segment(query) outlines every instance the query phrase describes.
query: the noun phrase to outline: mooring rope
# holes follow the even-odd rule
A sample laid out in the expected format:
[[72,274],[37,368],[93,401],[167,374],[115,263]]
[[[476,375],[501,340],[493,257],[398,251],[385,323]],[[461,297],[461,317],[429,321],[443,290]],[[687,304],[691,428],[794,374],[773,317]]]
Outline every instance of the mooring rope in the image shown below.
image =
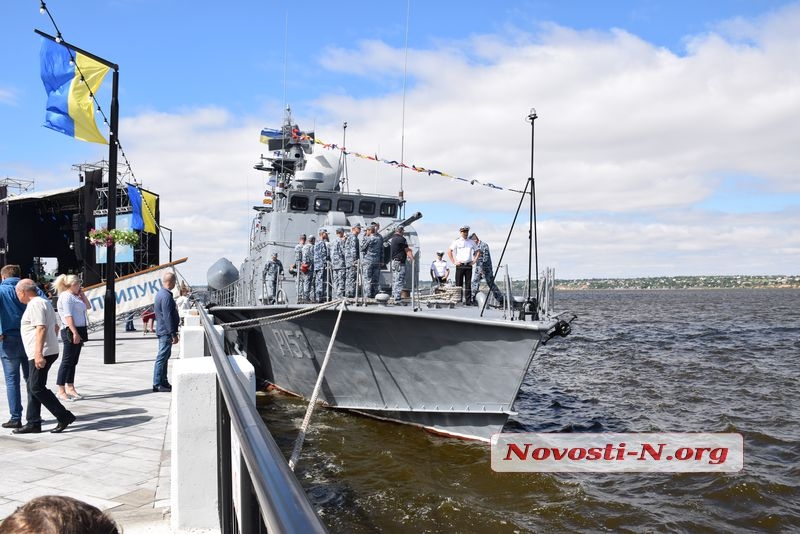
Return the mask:
[[310,399],[308,407],[297,438],[295,442],[292,454],[289,463],[290,470],[294,471],[296,465],[302,448],[305,437],[316,403],[320,391],[326,368],[328,364],[332,350],[338,331],[345,306],[344,300],[341,300],[338,316],[327,349],[326,354],[318,375],[314,390]]
[[226,330],[239,330],[246,329],[258,326],[264,326],[281,322],[295,319],[316,313],[334,307],[339,304],[346,302],[346,299],[338,299],[333,301],[317,304],[317,305],[290,311],[275,315],[219,324]]

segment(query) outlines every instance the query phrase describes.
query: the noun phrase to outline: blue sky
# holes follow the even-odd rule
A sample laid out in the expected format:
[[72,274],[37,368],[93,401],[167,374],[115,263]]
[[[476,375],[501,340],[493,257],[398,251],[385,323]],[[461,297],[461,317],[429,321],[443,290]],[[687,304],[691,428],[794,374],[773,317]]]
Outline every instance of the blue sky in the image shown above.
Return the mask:
[[[571,2],[411,2],[407,29],[408,2],[310,2],[300,5],[275,2],[162,2],[154,0],[53,0],[46,3],[66,41],[120,64],[120,139],[136,179],[162,195],[162,224],[174,229],[175,257],[190,257],[183,274],[193,283],[204,283],[206,268],[223,255],[238,264],[245,255],[252,205],[260,203],[264,177],[251,169],[264,147],[258,143],[259,128],[279,125],[285,101],[303,126],[327,141],[339,142],[341,121],[348,121],[348,149],[399,160],[406,31],[408,47],[404,161],[521,190],[530,171],[530,126],[523,118],[536,107],[536,176],[540,265],[554,266],[562,278],[707,274],[796,274],[800,247],[799,121],[800,117],[800,41],[800,3],[769,0]],[[105,146],[79,142],[42,127],[45,97],[38,71],[39,38],[32,29],[56,33],[48,17],[39,14],[39,1],[17,0],[0,5],[0,45],[6,61],[0,79],[0,122],[7,132],[0,140],[0,177],[34,180],[38,191],[78,184],[72,164],[108,158]],[[459,224],[470,223],[498,254],[519,199],[515,195],[425,176],[403,175],[408,209],[425,214],[418,224],[425,259],[450,242]],[[351,187],[389,194],[397,191],[400,179],[392,168],[350,160]],[[528,268],[522,233],[512,238],[511,271],[519,276]],[[107,111],[110,83],[98,95]]]

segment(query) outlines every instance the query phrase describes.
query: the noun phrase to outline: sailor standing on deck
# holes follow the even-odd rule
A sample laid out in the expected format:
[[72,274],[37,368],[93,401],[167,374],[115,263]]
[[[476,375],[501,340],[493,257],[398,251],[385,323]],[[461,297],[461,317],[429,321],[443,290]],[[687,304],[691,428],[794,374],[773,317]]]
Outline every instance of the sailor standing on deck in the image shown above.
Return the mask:
[[345,243],[345,263],[346,267],[345,276],[345,297],[352,298],[356,296],[356,287],[359,268],[360,252],[359,234],[361,230],[360,223],[356,223],[351,229],[351,233],[347,237]]
[[290,269],[290,274],[297,275],[296,284],[296,293],[297,303],[300,303],[302,299],[302,292],[303,278],[301,274],[302,260],[302,254],[303,248],[306,242],[306,235],[302,233],[299,237],[298,243],[295,247],[294,252],[294,264]]
[[380,268],[380,253],[382,249],[382,239],[376,235],[373,226],[366,226],[365,235],[361,242],[362,269],[363,279],[364,293],[366,297],[370,298],[374,297],[377,291],[378,279]]
[[331,260],[333,272],[333,294],[336,299],[343,297],[345,284],[345,260],[344,245],[345,241],[344,230],[341,228],[337,228],[335,237],[331,247]]
[[430,270],[431,278],[434,284],[436,284],[440,286],[446,283],[449,277],[450,270],[447,263],[443,258],[444,252],[440,250],[436,252],[437,257],[431,264]]
[[327,229],[323,228],[319,230],[319,238],[314,248],[314,266],[315,264],[314,277],[315,286],[314,293],[316,302],[325,302],[328,300],[326,292],[327,286],[327,275],[330,256],[329,254],[328,235]]
[[481,278],[483,278],[497,301],[499,305],[503,306],[504,300],[503,294],[495,283],[493,268],[488,244],[480,240],[476,234],[472,233],[469,237],[476,243],[479,253],[478,258],[472,273],[471,288],[473,300],[478,293]]
[[448,250],[448,255],[450,260],[456,267],[455,280],[456,286],[461,287],[466,305],[472,305],[472,292],[470,287],[472,278],[472,268],[478,258],[480,253],[477,249],[475,242],[468,238],[469,226],[464,225],[459,228],[460,237],[453,241]]
[[264,283],[267,289],[267,304],[275,304],[277,296],[277,283],[279,275],[283,275],[283,266],[279,259],[277,253],[273,253],[271,257],[271,261],[267,262],[264,269]]
[[312,287],[313,287],[314,274],[314,246],[316,240],[314,236],[311,236],[303,247],[302,252],[302,262],[301,266],[302,284],[301,290],[303,302],[307,303],[312,301],[314,294]]
[[413,254],[404,236],[404,226],[398,226],[394,235],[389,239],[391,263],[391,270],[393,274],[392,295],[395,304],[401,303],[402,299],[402,292],[405,286],[406,264],[407,260],[413,261]]

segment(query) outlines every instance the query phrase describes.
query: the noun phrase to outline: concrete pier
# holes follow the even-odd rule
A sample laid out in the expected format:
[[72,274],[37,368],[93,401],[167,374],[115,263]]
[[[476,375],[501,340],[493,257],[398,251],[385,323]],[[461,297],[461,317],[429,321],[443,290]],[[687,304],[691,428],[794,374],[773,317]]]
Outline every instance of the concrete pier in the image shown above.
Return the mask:
[[[56,422],[43,406],[42,434],[13,435],[9,429],[0,429],[0,518],[4,518],[22,504],[37,496],[53,494],[73,497],[94,505],[112,515],[127,534],[170,532],[171,410],[172,393],[152,393],[152,375],[158,340],[152,333],[144,337],[137,321],[138,332],[126,332],[121,324],[117,331],[116,364],[104,366],[102,331],[92,332],[82,351],[76,373],[75,384],[84,399],[63,403],[78,419],[61,434],[50,434]],[[0,384],[0,419],[4,422],[9,419],[4,380]],[[48,375],[48,387],[56,392],[57,360]],[[170,379],[179,350],[176,344],[170,363]],[[23,384],[23,405],[27,407],[26,390]]]

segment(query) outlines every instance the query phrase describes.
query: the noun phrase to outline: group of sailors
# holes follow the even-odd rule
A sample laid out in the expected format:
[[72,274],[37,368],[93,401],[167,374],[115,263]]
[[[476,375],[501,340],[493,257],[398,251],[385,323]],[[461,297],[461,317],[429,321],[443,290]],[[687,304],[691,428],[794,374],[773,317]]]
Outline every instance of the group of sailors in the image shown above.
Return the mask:
[[[363,295],[370,298],[375,296],[379,290],[379,278],[384,246],[383,239],[378,233],[379,225],[376,221],[364,227],[358,222],[346,233],[344,228],[337,228],[332,241],[326,228],[321,228],[318,233],[318,237],[312,236],[300,235],[294,250],[294,263],[290,269],[290,273],[297,276],[297,293],[298,303],[324,302],[344,297],[356,298],[357,286],[363,286]],[[279,275],[283,275],[283,266],[275,252],[264,268],[264,277],[271,303],[277,294],[277,283]],[[362,277],[359,285],[359,273]]]
[[[347,233],[344,228],[337,228],[331,241],[327,228],[320,228],[318,237],[301,234],[294,250],[294,262],[288,271],[297,277],[297,303],[323,302],[344,297],[353,298],[357,296],[357,287],[364,288],[358,294],[372,299],[380,291],[379,280],[384,245],[390,248],[390,269],[392,273],[392,299],[399,304],[405,284],[406,263],[413,260],[413,254],[404,236],[404,227],[398,226],[386,244],[379,232],[379,224],[374,222],[364,227],[358,222]],[[481,280],[485,281],[498,303],[503,304],[503,295],[495,283],[489,247],[475,233],[469,234],[469,225],[459,228],[459,237],[452,242],[447,252],[449,260],[455,267],[455,285],[463,288],[463,298],[466,305],[474,304]],[[276,302],[278,278],[283,275],[283,265],[274,252],[263,272],[269,303]],[[434,283],[444,285],[449,280],[450,268],[444,257],[444,251],[440,250],[431,265],[431,277]]]

